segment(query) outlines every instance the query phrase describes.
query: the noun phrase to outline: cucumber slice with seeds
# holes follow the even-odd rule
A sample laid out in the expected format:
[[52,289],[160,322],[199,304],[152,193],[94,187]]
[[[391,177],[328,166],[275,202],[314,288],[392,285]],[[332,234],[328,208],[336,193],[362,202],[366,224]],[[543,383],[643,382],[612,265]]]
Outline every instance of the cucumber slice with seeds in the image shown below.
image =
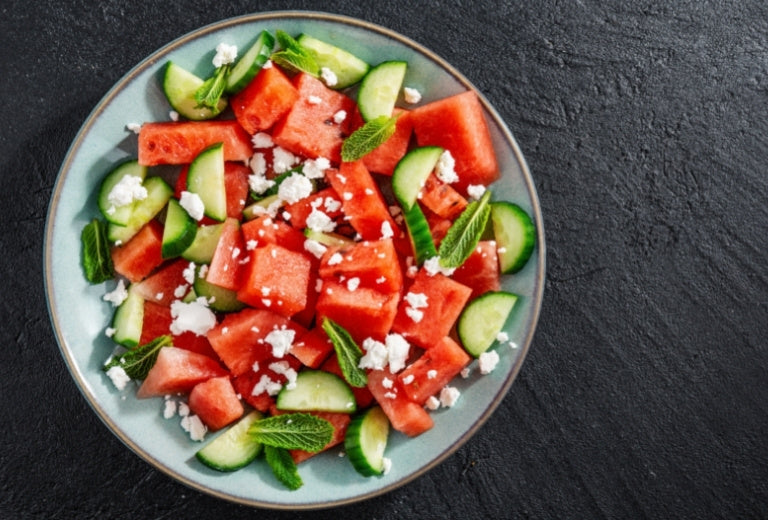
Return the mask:
[[195,91],[203,84],[204,80],[173,62],[169,61],[166,66],[162,84],[163,91],[171,107],[181,115],[190,120],[205,120],[213,118],[222,112],[226,107],[228,102],[225,97],[221,98],[215,110],[199,105],[195,99]]
[[311,54],[318,66],[321,68],[325,67],[333,71],[337,78],[337,83],[331,88],[338,89],[342,89],[350,86],[360,81],[370,69],[370,65],[366,62],[349,52],[329,43],[317,39],[306,34],[301,34],[297,40],[305,50]]
[[197,223],[180,204],[178,200],[172,198],[169,199],[162,239],[161,252],[162,258],[173,258],[181,255],[194,241],[197,231]]
[[358,106],[364,121],[370,121],[380,116],[391,116],[401,89],[407,68],[407,61],[385,61],[372,68],[362,79],[358,93]]
[[195,453],[196,458],[205,465],[217,471],[228,472],[234,471],[244,467],[253,461],[260,453],[262,449],[261,443],[254,441],[248,430],[252,424],[262,418],[262,414],[254,410],[245,416]]
[[491,203],[491,220],[494,234],[497,245],[500,270],[503,274],[512,274],[523,268],[532,254],[536,240],[536,233],[535,226],[530,216],[519,205],[502,201]]
[[223,143],[218,143],[210,146],[199,153],[189,166],[187,181],[187,190],[198,195],[203,202],[205,215],[217,221],[224,221],[227,216],[227,205],[224,176],[225,166]]
[[491,291],[483,294],[470,302],[461,313],[457,323],[457,333],[465,349],[474,357],[478,357],[492,346],[496,340],[498,335],[502,330],[510,314],[518,299],[516,294],[504,291]]
[[198,227],[193,241],[187,249],[183,251],[181,255],[184,259],[200,264],[206,264],[211,262],[223,227],[222,223],[207,225],[202,225]]
[[434,169],[444,149],[437,146],[422,146],[409,151],[397,164],[394,170],[392,178],[392,190],[399,204],[406,210],[410,209],[417,201],[419,192]]
[[107,221],[119,225],[127,225],[136,202],[117,207],[109,200],[110,192],[126,177],[131,176],[140,178],[143,183],[147,173],[147,167],[139,164],[136,159],[122,162],[110,171],[102,182],[99,192],[97,202],[100,210]]
[[237,291],[232,290],[215,285],[208,282],[199,276],[199,269],[196,274],[193,286],[196,295],[205,297],[209,302],[209,306],[213,311],[231,312],[243,309],[246,305],[237,299]]
[[279,410],[294,411],[320,411],[346,413],[354,413],[356,409],[356,401],[350,386],[340,377],[334,374],[319,370],[302,370],[298,375],[294,387],[290,388],[286,385],[279,393],[276,400],[276,405]]
[[228,94],[234,94],[245,88],[258,73],[269,58],[275,45],[275,38],[267,31],[262,31],[254,43],[237,62],[229,74],[227,80],[227,84],[225,89]]
[[387,417],[379,406],[375,406],[353,418],[348,427],[344,442],[346,454],[356,471],[365,476],[374,476],[381,475],[385,468],[385,463],[384,453],[386,448],[390,425]]

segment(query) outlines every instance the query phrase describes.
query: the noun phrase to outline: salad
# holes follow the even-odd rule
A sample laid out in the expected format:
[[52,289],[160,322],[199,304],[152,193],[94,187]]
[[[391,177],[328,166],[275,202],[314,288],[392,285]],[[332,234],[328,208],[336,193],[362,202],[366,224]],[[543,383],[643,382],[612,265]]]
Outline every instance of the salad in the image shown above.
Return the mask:
[[181,425],[201,446],[196,455],[200,464],[221,471],[236,471],[262,456],[278,480],[292,490],[302,485],[298,463],[322,451],[341,445],[352,466],[364,477],[386,474],[392,462],[385,456],[388,437],[397,434],[415,437],[433,427],[432,411],[451,406],[461,397],[450,381],[467,374],[474,359],[482,375],[492,371],[508,338],[503,329],[519,297],[501,289],[501,277],[517,273],[531,257],[536,235],[531,217],[512,201],[492,200],[499,169],[479,99],[472,91],[428,101],[407,84],[408,62],[393,60],[370,64],[336,46],[304,33],[295,37],[280,30],[262,33],[240,57],[236,47],[224,41],[217,48],[210,77],[200,78],[178,63],[167,62],[162,80],[171,120],[128,125],[137,133],[138,155],[115,165],[103,178],[97,197],[100,213],[82,230],[83,268],[89,283],[115,282],[115,288],[103,296],[116,310],[106,332],[118,347],[102,369],[119,390],[135,380],[137,399],[162,399],[166,417],[181,416]]

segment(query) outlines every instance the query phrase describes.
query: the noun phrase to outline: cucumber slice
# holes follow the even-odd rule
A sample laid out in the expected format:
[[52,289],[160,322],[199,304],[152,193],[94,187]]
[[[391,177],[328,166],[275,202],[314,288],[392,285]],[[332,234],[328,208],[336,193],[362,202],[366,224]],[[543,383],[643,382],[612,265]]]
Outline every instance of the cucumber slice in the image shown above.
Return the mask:
[[193,287],[196,295],[205,297],[209,302],[209,306],[213,311],[230,312],[240,310],[246,305],[237,299],[237,292],[209,283],[205,279],[200,277],[198,273],[195,277]]
[[313,230],[305,227],[304,234],[307,239],[315,241],[326,246],[343,246],[352,244],[355,241],[345,236],[331,232],[325,232]]
[[356,400],[350,387],[342,378],[334,374],[319,370],[304,370],[298,373],[294,388],[283,387],[276,398],[276,405],[279,410],[294,411],[321,411],[345,413],[354,413],[356,409]]
[[207,264],[211,262],[223,228],[223,223],[218,223],[209,225],[202,225],[198,227],[193,241],[189,247],[183,251],[181,255],[184,259],[200,264]]
[[248,431],[251,425],[263,417],[259,411],[253,410],[205,446],[196,452],[195,457],[205,465],[215,470],[225,472],[235,471],[251,463],[260,453],[262,449],[262,444],[253,440]]
[[417,200],[419,192],[434,169],[444,149],[437,146],[422,146],[409,151],[398,163],[394,170],[392,178],[392,189],[397,200],[404,210],[410,209]]
[[379,406],[375,406],[353,418],[348,427],[344,442],[346,454],[356,471],[365,476],[372,476],[381,475],[384,471],[384,453],[386,448],[390,425],[387,417]]
[[163,259],[173,258],[181,255],[194,241],[197,231],[197,223],[180,204],[178,200],[173,198],[169,199],[162,239],[161,251],[161,255]]
[[277,193],[263,198],[245,207],[243,211],[243,218],[246,220],[251,220],[271,211],[276,211],[284,205],[284,201],[277,196]]
[[147,173],[147,167],[139,164],[136,159],[126,161],[118,165],[110,171],[102,182],[98,196],[98,206],[101,212],[107,221],[119,225],[126,225],[128,222],[135,203],[131,203],[123,206],[115,207],[109,200],[110,193],[121,180],[126,177],[131,176],[140,178],[143,182]]
[[342,89],[350,86],[358,82],[366,75],[370,68],[369,64],[351,53],[336,46],[320,40],[306,34],[301,34],[297,40],[302,47],[313,57],[320,68],[325,67],[333,71],[337,78],[337,83],[331,88],[338,89]]
[[131,238],[145,225],[156,216],[167,204],[173,193],[173,189],[160,177],[147,177],[144,182],[144,186],[147,190],[147,197],[134,203],[133,209],[125,226],[109,223],[108,230],[108,237],[110,241],[115,242],[125,243]]
[[181,115],[191,120],[204,120],[213,118],[222,112],[226,107],[228,102],[225,97],[221,98],[215,110],[199,105],[195,99],[195,92],[204,83],[202,79],[173,62],[169,61],[166,66],[162,84],[163,91],[171,107]]
[[425,261],[438,255],[428,222],[421,208],[418,204],[414,204],[409,210],[403,210],[403,216],[416,259],[417,265],[421,265]]
[[516,294],[503,291],[491,291],[483,294],[470,302],[461,313],[457,323],[457,333],[465,349],[474,357],[478,357],[492,346],[505,324],[518,298]]
[[407,68],[407,61],[385,61],[370,69],[362,80],[358,93],[358,105],[361,115],[366,122],[383,115],[387,117],[391,116],[402,86]]
[[245,88],[257,74],[268,60],[274,47],[275,39],[273,35],[266,30],[261,32],[255,42],[237,62],[228,75],[225,91],[229,94],[234,94]]
[[223,143],[217,143],[208,147],[198,154],[189,167],[187,179],[187,189],[192,193],[196,193],[203,202],[205,215],[217,221],[223,221],[227,216],[227,208],[224,176],[225,166],[223,147]]
[[509,274],[517,272],[525,265],[532,254],[536,240],[536,232],[534,224],[528,213],[519,206],[511,202],[500,201],[491,204],[491,220],[494,234],[497,245],[500,269],[503,274]]
[[128,287],[128,294],[126,299],[117,308],[113,318],[112,327],[116,330],[112,338],[117,343],[129,348],[132,348],[138,345],[140,340],[143,326],[144,310],[144,299],[135,288],[135,284]]

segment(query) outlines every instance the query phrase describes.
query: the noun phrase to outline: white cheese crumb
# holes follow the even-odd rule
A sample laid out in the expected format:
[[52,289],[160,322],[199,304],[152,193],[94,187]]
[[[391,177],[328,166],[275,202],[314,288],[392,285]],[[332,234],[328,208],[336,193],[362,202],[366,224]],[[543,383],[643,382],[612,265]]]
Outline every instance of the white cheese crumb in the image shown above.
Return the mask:
[[267,164],[265,154],[260,152],[255,152],[249,161],[248,164],[253,174],[263,177],[267,171]]
[[110,379],[115,387],[119,390],[124,390],[126,386],[131,379],[130,378],[123,368],[123,367],[116,365],[107,370],[106,374]]
[[270,60],[267,60],[261,68],[268,69],[272,68],[273,64],[274,63]]
[[451,276],[455,270],[455,268],[447,268],[443,267],[440,263],[440,258],[436,256],[426,260],[423,265],[427,273],[431,276],[440,273],[446,276]]
[[169,113],[169,118],[170,120],[175,122],[179,121],[180,117],[180,115],[177,111],[173,110],[170,110]]
[[393,237],[394,233],[391,225],[389,221],[383,221],[381,227],[381,238],[384,239],[388,239]]
[[388,351],[386,345],[371,338],[366,338],[363,342],[362,346],[365,353],[361,358],[357,367],[365,369],[383,370],[388,362]]
[[478,363],[480,370],[481,374],[486,375],[493,371],[496,367],[500,359],[498,353],[495,351],[488,351],[481,353],[478,359]]
[[430,396],[427,400],[425,404],[426,408],[433,411],[439,409],[440,405],[440,402],[438,398],[434,396]]
[[187,331],[192,332],[199,336],[204,335],[216,325],[216,316],[208,307],[208,302],[204,297],[200,297],[188,303],[177,300],[171,303],[171,315],[173,319],[170,328],[172,334],[179,335]]
[[402,379],[402,383],[407,385],[412,383],[414,381],[415,377],[413,374],[409,374],[409,375],[405,377]]
[[113,337],[116,332],[116,329],[112,327],[107,327],[105,330],[105,335],[110,338]]
[[138,135],[140,133],[141,127],[142,125],[138,123],[132,122],[133,123],[129,123],[126,125],[126,129]]
[[176,401],[167,398],[164,402],[164,407],[163,416],[165,419],[169,419],[175,416],[177,411],[177,405]]
[[352,278],[350,278],[347,282],[347,289],[351,292],[352,292],[356,291],[360,284],[360,278],[356,277]]
[[434,379],[437,375],[437,370],[432,369],[434,370],[429,370],[427,373],[427,378],[430,379]]
[[107,199],[111,207],[118,208],[128,205],[138,200],[144,200],[148,195],[147,189],[143,185],[143,179],[139,176],[129,175],[125,175],[113,186],[108,195]]
[[178,405],[178,412],[179,416],[184,417],[188,416],[190,414],[190,410],[186,402],[179,402]]
[[510,341],[509,344],[510,348],[514,350],[519,348],[517,343]]
[[255,239],[250,239],[246,244],[246,249],[249,251],[256,249],[258,245],[258,241],[254,240]]
[[413,321],[416,323],[420,323],[424,316],[424,312],[420,310],[416,309],[412,307],[406,307],[405,310],[406,315]]
[[336,74],[330,69],[326,67],[322,67],[320,72],[321,74],[321,78],[327,86],[332,87],[336,85],[338,81]]
[[331,165],[329,160],[324,157],[319,157],[315,159],[309,159],[304,162],[302,171],[305,176],[310,179],[319,179],[324,177],[326,170],[330,168]]
[[117,284],[116,288],[112,291],[107,293],[103,295],[103,300],[111,303],[115,307],[116,307],[123,303],[128,296],[124,281],[120,279]]
[[327,263],[327,265],[331,266],[336,265],[341,263],[343,259],[343,257],[340,253],[336,252],[330,257]]
[[196,272],[196,266],[194,262],[190,262],[183,272],[182,275],[185,281],[190,285],[194,284]]
[[386,392],[384,395],[385,398],[390,399],[395,399],[397,396],[398,395],[394,392]]
[[415,88],[411,87],[404,87],[403,90],[404,97],[404,101],[409,104],[415,104],[420,102],[422,98],[420,91]]
[[290,176],[283,180],[278,189],[278,197],[289,204],[294,203],[310,195],[313,189],[312,182],[306,177],[298,173],[292,173]]
[[265,338],[265,342],[272,346],[272,353],[275,358],[281,358],[288,353],[293,343],[295,335],[295,331],[290,329],[283,329],[281,330],[272,330]]
[[291,389],[295,388],[296,386],[297,373],[295,369],[291,368],[287,361],[272,362],[268,367],[271,370],[276,374],[285,376],[287,380],[286,388]]
[[482,185],[469,185],[467,188],[467,194],[473,199],[478,200],[482,197],[486,190],[486,187]]
[[382,386],[385,388],[390,389],[393,387],[394,383],[390,378],[389,378],[386,377],[382,379]]
[[189,433],[190,437],[193,441],[200,441],[204,440],[205,435],[207,432],[207,428],[197,415],[189,415],[182,418],[180,423],[182,428]]
[[181,207],[185,209],[190,216],[199,222],[203,218],[205,209],[204,203],[198,194],[187,191],[182,191],[179,201]]
[[507,333],[503,331],[501,331],[496,335],[496,340],[501,343],[503,343],[509,341],[509,337]]
[[212,61],[213,65],[217,68],[227,64],[234,63],[237,57],[237,52],[238,50],[236,45],[230,45],[222,42],[217,45],[216,49],[216,53]]
[[307,239],[304,243],[304,249],[317,258],[320,259],[327,250],[326,246],[315,240]]
[[252,395],[256,396],[266,392],[268,395],[273,396],[280,392],[282,388],[281,384],[272,380],[267,374],[263,374],[258,383],[254,387],[252,391]]
[[435,172],[438,178],[443,182],[447,184],[454,183],[459,180],[457,173],[455,171],[455,160],[449,150],[445,150],[440,156],[436,165]]
[[460,396],[460,392],[457,388],[449,386],[445,386],[440,393],[440,402],[443,407],[451,407],[455,405]]
[[260,370],[260,365],[258,361],[255,361],[252,366],[252,371],[256,373],[257,372]]
[[314,95],[310,95],[307,100],[309,104],[316,105],[320,104],[322,102],[322,98],[318,96]]
[[470,374],[471,374],[471,370],[467,367],[467,368],[462,369],[460,373],[462,378],[466,379],[469,378]]
[[424,308],[428,307],[427,296],[423,293],[417,293],[409,292],[405,295],[404,299],[412,308],[417,309]]
[[336,223],[325,213],[317,209],[313,209],[306,220],[306,227],[314,231],[323,232],[332,232],[336,227]]
[[186,293],[190,285],[186,284],[180,284],[182,285],[177,286],[175,290],[174,291],[174,297],[179,298],[183,298]]
[[410,345],[401,334],[391,333],[386,336],[385,341],[387,352],[390,373],[396,373],[404,368],[408,358],[410,347]]
[[278,146],[273,149],[273,170],[277,173],[283,173],[291,169],[297,161],[296,155],[281,147]]
[[337,124],[341,124],[347,117],[347,112],[344,110],[338,110],[333,116],[333,121]]
[[254,148],[259,149],[263,149],[272,148],[274,145],[271,135],[265,132],[258,132],[251,137],[251,141]]

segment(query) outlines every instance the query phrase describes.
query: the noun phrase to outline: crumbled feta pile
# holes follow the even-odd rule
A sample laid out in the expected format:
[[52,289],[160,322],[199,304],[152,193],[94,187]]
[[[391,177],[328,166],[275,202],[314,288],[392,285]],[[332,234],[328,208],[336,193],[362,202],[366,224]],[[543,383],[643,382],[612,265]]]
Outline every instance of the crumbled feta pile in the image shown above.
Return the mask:
[[205,207],[202,200],[198,194],[187,191],[182,191],[180,196],[179,203],[192,218],[199,221],[204,217]]
[[280,184],[278,191],[278,197],[287,203],[292,204],[308,196],[312,193],[313,187],[312,182],[305,176],[299,173],[293,173]]
[[481,374],[488,374],[494,370],[499,362],[500,359],[498,353],[495,351],[487,351],[482,353],[481,353],[478,359],[478,362]]
[[295,330],[285,328],[271,331],[263,340],[272,347],[272,353],[275,358],[282,358],[289,352],[291,347],[292,347],[295,336]]
[[108,212],[114,212],[116,208],[122,207],[130,204],[138,200],[144,200],[148,195],[147,189],[143,185],[143,180],[141,177],[132,175],[125,175],[113,186],[108,195],[107,199],[110,205]]
[[410,345],[401,334],[392,333],[387,335],[384,343],[367,337],[363,342],[362,346],[365,353],[358,364],[359,368],[377,370],[383,370],[388,367],[390,372],[394,374],[398,372],[404,368],[407,361],[410,349]]
[[446,407],[451,407],[455,405],[460,396],[460,392],[456,387],[446,386],[441,390],[439,398],[441,406]]
[[106,374],[110,379],[115,387],[119,390],[124,390],[126,386],[131,379],[125,371],[121,366],[116,365],[107,370]]
[[216,316],[208,307],[208,302],[204,297],[200,297],[190,302],[185,302],[178,300],[171,302],[171,315],[173,319],[170,328],[172,334],[178,335],[188,331],[194,333],[199,336],[204,335],[216,325]]
[[238,50],[236,45],[230,45],[223,42],[217,45],[216,49],[216,53],[212,61],[213,65],[217,68],[225,65],[234,63],[237,57]]
[[326,67],[322,67],[320,72],[321,78],[325,83],[329,87],[333,87],[338,83],[338,79],[335,73],[330,69]]
[[449,184],[457,182],[459,178],[455,170],[455,160],[450,151],[445,149],[440,156],[436,165],[435,172],[438,178],[444,183]]
[[432,276],[439,273],[447,276],[451,276],[454,272],[456,268],[447,268],[443,267],[440,263],[440,258],[436,256],[426,260],[423,265],[424,268],[429,275]]
[[467,188],[467,194],[473,199],[478,200],[482,197],[486,190],[486,187],[482,185],[469,185]]

